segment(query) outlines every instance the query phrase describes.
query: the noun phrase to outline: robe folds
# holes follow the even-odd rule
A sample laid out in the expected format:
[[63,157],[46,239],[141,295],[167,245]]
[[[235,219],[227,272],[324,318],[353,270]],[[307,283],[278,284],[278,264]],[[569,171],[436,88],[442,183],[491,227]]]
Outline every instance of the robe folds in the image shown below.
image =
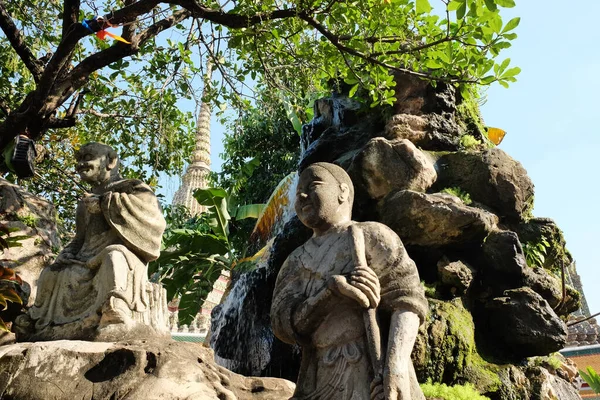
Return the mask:
[[[45,329],[77,322],[84,329],[98,323],[103,310],[113,298],[122,300],[129,310],[132,319],[142,322],[147,318],[143,314],[148,311],[149,303],[147,288],[147,263],[157,258],[160,252],[161,237],[166,224],[157,200],[150,187],[138,180],[120,180],[108,184],[99,199],[100,212],[90,213],[82,200],[78,205],[76,225],[77,231],[74,240],[62,251],[71,255],[72,259],[60,264],[54,264],[45,268],[40,276],[35,304],[28,312],[35,324],[35,331],[40,332]],[[53,334],[49,333],[48,339],[53,339]]]
[[294,313],[302,304],[326,290],[330,278],[335,275],[348,275],[355,268],[352,230],[359,229],[363,232],[367,265],[378,275],[381,287],[381,300],[377,308],[384,352],[391,315],[396,311],[411,311],[418,315],[422,323],[427,315],[428,306],[415,264],[409,257],[397,235],[386,226],[377,222],[351,223],[352,228],[313,237],[290,254],[280,270],[275,287],[271,311],[271,321],[275,335],[284,342],[302,345],[302,363],[293,400],[368,400],[370,396],[370,384],[374,377],[370,361],[364,317],[365,310],[355,301],[340,295],[332,297],[330,309],[318,311],[320,316],[308,334],[303,335],[294,327]]

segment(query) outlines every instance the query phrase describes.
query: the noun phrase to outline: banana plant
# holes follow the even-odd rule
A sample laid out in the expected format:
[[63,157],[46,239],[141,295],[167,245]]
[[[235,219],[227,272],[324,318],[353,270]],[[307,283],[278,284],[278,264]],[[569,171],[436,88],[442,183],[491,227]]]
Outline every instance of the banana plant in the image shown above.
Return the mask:
[[596,394],[600,394],[600,376],[592,367],[588,366],[587,369],[587,373],[581,370],[579,372],[581,376],[584,380]]
[[245,249],[235,249],[230,238],[230,222],[250,218],[257,218],[264,206],[260,204],[244,205],[237,205],[234,197],[221,188],[196,189],[194,197],[201,205],[206,207],[206,211],[182,224],[169,227],[164,234],[160,257],[149,265],[149,272],[153,280],[162,282],[167,291],[168,299],[179,298],[179,320],[181,324],[189,324],[200,310],[202,304],[212,289],[214,283],[219,277],[222,271],[241,267],[239,260],[245,256]]

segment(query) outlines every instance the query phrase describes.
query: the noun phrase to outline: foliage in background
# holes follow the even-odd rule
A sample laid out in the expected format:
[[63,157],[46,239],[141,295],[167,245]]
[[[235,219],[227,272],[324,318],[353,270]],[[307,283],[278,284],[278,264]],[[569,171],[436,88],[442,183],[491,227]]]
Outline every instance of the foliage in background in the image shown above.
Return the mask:
[[221,188],[198,189],[194,195],[198,202],[207,208],[205,212],[191,219],[184,208],[171,208],[166,211],[168,227],[163,236],[161,253],[159,258],[149,264],[149,273],[153,281],[162,283],[166,287],[168,299],[179,298],[179,320],[181,324],[189,324],[199,312],[200,308],[222,271],[245,267],[240,264],[236,265],[237,261],[245,257],[245,248],[241,251],[234,248],[230,239],[230,221],[257,217],[261,210],[260,205],[233,206],[226,192]]
[[462,200],[465,205],[470,205],[472,202],[472,200],[469,193],[463,190],[459,187],[448,187],[450,188],[445,188],[440,192],[442,193],[446,193],[457,197]]
[[590,387],[596,394],[600,394],[600,376],[592,367],[588,366],[587,369],[587,373],[581,370],[579,370],[579,372],[581,376]]
[[542,268],[545,262],[548,248],[550,248],[550,244],[544,236],[541,236],[539,242],[528,242],[523,245],[523,249],[528,266],[532,268]]
[[[297,168],[300,151],[300,139],[291,122],[282,104],[266,89],[261,92],[263,98],[254,106],[241,112],[240,116],[230,123],[223,142],[224,150],[221,156],[223,162],[220,173],[215,176],[218,186],[223,188],[229,192],[235,192],[237,200],[242,204],[264,203],[281,180],[289,173]],[[247,160],[255,160],[251,165]]]
[[489,398],[479,394],[472,384],[468,383],[462,385],[448,386],[444,384],[428,382],[420,385],[425,397],[446,400],[489,400]]

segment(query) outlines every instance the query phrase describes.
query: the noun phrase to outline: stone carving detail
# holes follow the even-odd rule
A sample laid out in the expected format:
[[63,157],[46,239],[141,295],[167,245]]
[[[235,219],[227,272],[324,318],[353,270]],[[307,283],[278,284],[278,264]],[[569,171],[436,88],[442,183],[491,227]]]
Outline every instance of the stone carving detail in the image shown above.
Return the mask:
[[136,337],[168,333],[166,326],[166,295],[161,286],[147,282],[147,262],[158,258],[162,233],[166,225],[157,200],[150,187],[138,180],[122,178],[118,172],[119,160],[115,151],[109,146],[98,143],[85,144],[76,154],[77,171],[83,180],[91,184],[93,192],[85,196],[77,206],[75,238],[63,250],[54,262],[43,270],[38,281],[38,289],[35,302],[26,315],[19,317],[16,322],[17,341],[70,339],[99,340],[115,340],[130,336]]
[[408,256],[398,236],[385,225],[375,222],[358,223],[350,220],[354,190],[351,179],[341,167],[326,163],[315,163],[302,172],[298,185],[295,208],[300,220],[314,232],[313,237],[293,252],[287,259],[279,272],[273,298],[271,318],[275,335],[285,342],[299,344],[302,348],[302,361],[294,399],[384,399],[425,399],[418,384],[410,356],[420,325],[425,319],[428,307],[415,264]]

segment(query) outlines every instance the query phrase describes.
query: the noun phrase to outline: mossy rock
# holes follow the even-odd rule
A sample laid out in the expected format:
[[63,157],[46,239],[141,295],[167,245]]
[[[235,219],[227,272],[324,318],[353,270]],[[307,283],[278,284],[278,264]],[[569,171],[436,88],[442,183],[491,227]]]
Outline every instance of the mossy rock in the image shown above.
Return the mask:
[[420,382],[430,381],[434,383],[461,384],[468,382],[472,383],[478,391],[483,392],[496,391],[500,383],[495,372],[495,366],[484,361],[477,353],[474,336],[474,324],[471,314],[465,307],[460,297],[451,301],[442,301],[429,298],[430,311],[426,321],[422,326],[413,351],[413,362]]

